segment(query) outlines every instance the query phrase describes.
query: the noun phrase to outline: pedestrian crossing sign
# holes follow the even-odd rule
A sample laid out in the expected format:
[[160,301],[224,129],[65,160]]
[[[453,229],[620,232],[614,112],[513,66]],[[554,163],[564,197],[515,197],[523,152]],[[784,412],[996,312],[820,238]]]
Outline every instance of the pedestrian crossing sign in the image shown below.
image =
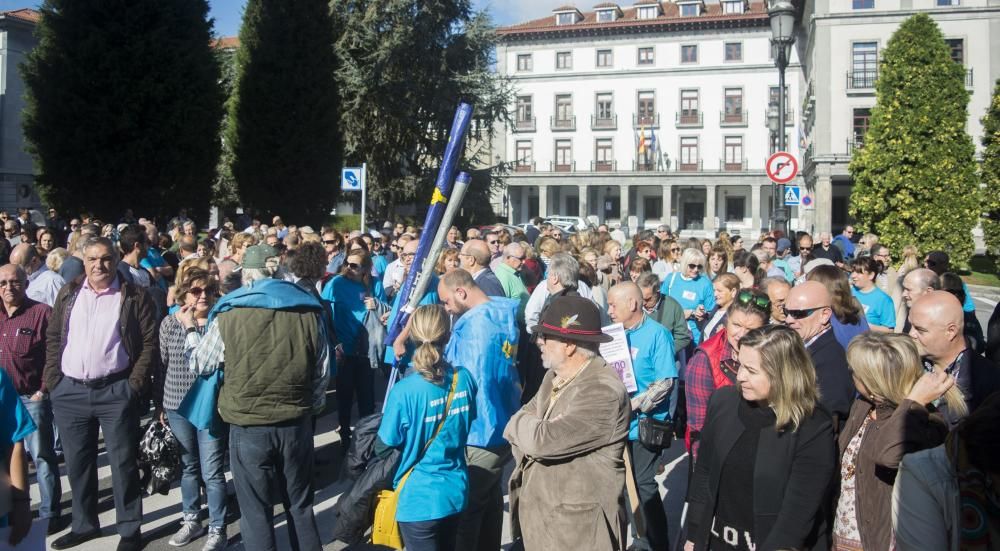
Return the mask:
[[801,195],[799,186],[786,186],[785,191],[785,196],[784,200],[786,206],[796,206],[800,205],[800,201]]

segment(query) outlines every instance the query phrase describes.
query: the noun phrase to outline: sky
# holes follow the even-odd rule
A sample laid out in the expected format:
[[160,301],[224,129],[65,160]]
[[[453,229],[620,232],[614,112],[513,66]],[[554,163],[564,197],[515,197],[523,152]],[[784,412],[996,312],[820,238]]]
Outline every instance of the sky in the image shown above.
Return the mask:
[[[488,9],[498,25],[506,25],[538,18],[550,14],[552,9],[567,2],[567,0],[472,0],[476,9]],[[216,33],[220,36],[232,36],[238,34],[242,13],[246,0],[209,0],[211,15],[215,20]],[[41,2],[37,0],[0,0],[0,11],[12,10],[27,7],[37,7]],[[577,3],[581,9],[588,9],[600,0],[585,0]]]

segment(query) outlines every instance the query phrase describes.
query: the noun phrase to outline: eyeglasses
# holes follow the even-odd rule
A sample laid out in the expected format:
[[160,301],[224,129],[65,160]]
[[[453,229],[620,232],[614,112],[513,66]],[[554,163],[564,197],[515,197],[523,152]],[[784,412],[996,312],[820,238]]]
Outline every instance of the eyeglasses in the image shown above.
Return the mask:
[[804,309],[793,309],[783,308],[784,315],[789,318],[799,319],[799,320],[807,318],[817,311],[830,307],[825,305]]
[[199,297],[203,294],[212,295],[216,295],[218,292],[218,287],[214,285],[210,285],[206,287],[194,286],[189,289],[188,293],[195,297]]
[[512,255],[507,258],[515,259],[522,262],[524,261],[526,257],[524,256],[514,256]]
[[748,290],[742,290],[737,297],[737,301],[741,304],[754,306],[766,311],[770,311],[770,300],[766,295],[758,294]]
[[14,279],[16,280],[0,280],[0,288],[7,288],[8,286],[12,288],[20,288],[24,286],[24,282]]
[[687,266],[689,270],[699,270],[703,269],[703,265],[701,264],[688,264]]
[[415,255],[415,253],[403,253],[399,256],[402,258],[413,258]]
[[811,246],[800,246],[799,249],[801,251],[811,251],[813,247]]
[[324,240],[323,243],[327,245],[334,245],[338,243],[336,240]]
[[679,252],[682,250],[678,247],[679,248],[671,248],[670,251],[674,253]]
[[346,265],[349,269],[354,270],[360,270],[363,266],[357,263],[346,263]]

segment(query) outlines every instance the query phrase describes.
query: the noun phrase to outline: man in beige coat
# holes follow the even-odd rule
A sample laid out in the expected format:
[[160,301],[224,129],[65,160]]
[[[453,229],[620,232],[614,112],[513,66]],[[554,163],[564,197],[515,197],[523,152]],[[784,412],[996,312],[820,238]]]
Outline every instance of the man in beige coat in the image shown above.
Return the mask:
[[623,449],[628,434],[630,410],[626,389],[616,373],[598,354],[598,344],[611,340],[600,329],[600,314],[592,301],[579,297],[556,297],[543,312],[539,324],[531,329],[537,335],[546,374],[536,396],[511,418],[504,433],[512,448],[516,466],[510,480],[510,510],[514,537],[522,540],[526,551],[569,550],[621,550],[625,548],[625,536],[620,519],[625,479]]

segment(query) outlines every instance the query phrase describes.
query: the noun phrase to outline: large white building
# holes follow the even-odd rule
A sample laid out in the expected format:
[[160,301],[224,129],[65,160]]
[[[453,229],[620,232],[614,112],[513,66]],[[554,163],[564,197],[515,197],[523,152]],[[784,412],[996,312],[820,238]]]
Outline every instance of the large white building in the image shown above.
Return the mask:
[[807,144],[803,152],[803,173],[806,184],[815,195],[818,208],[806,217],[806,224],[820,230],[838,230],[851,221],[848,214],[851,179],[847,169],[853,151],[863,145],[871,110],[876,101],[874,86],[877,79],[880,53],[902,21],[919,12],[927,13],[936,21],[952,51],[953,59],[966,67],[966,87],[970,94],[967,129],[977,146],[977,157],[981,156],[982,117],[988,108],[995,82],[1000,75],[1000,0],[817,0],[800,2],[799,32],[796,46],[803,61],[802,74],[805,89],[801,120]]
[[[574,215],[595,217],[601,222],[628,224],[632,229],[667,224],[687,235],[712,235],[721,230],[752,235],[769,226],[773,205],[771,184],[764,171],[765,160],[776,148],[766,122],[769,102],[778,98],[778,78],[769,43],[771,34],[765,3],[734,0],[708,4],[697,1],[660,2],[641,0],[630,7],[602,3],[584,11],[570,5],[554,10],[551,16],[501,29],[502,44],[498,51],[498,71],[511,77],[516,87],[515,123],[506,129],[500,157],[514,166],[507,182],[508,221],[519,224],[536,215]],[[787,78],[786,141],[791,152],[798,156],[799,63],[794,53]],[[791,228],[799,228],[798,209],[791,208]]]

